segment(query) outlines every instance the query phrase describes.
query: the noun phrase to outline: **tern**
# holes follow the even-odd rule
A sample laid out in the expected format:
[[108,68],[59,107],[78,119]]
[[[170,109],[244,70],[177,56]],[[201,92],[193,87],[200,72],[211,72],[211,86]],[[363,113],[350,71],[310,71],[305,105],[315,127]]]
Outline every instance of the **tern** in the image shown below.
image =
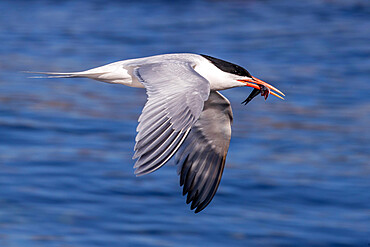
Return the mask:
[[218,91],[238,87],[250,87],[254,89],[244,102],[246,104],[260,93],[265,99],[271,94],[283,99],[284,94],[273,86],[253,76],[244,68],[232,63],[206,55],[196,54],[178,53],[180,54],[166,54],[134,59],[123,60],[80,72],[59,73],[53,72],[32,72],[30,73],[44,74],[46,78],[88,78],[108,83],[121,84],[131,87],[146,88],[147,101],[138,120],[137,133],[133,159],[137,159],[134,167],[136,176],[148,174],[160,168],[165,164],[175,155],[175,162],[178,166],[178,174],[180,178],[180,186],[183,186],[183,195],[187,195],[186,204],[191,203],[191,210],[195,209],[195,213],[200,212],[211,202],[218,188],[222,175],[231,137],[231,128],[233,116],[229,100]]

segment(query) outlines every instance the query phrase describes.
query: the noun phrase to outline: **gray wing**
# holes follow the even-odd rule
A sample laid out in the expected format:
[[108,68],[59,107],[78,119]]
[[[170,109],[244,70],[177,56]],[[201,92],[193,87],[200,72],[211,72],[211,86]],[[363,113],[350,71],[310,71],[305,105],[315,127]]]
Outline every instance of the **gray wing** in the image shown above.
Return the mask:
[[210,90],[209,82],[195,71],[190,63],[170,60],[162,63],[145,64],[140,66],[134,70],[134,74],[147,90],[148,100],[139,119],[139,124],[137,128],[137,132],[134,159],[138,158],[134,166],[136,175],[143,175],[154,171],[166,163],[174,154],[183,142],[193,125],[198,119],[203,109],[204,103],[208,98]]
[[233,118],[230,103],[225,97],[218,92],[211,92],[209,99],[205,102],[203,111],[200,117],[191,130],[185,141],[179,150],[176,155],[176,162],[178,165],[178,172],[180,176],[180,186],[183,186],[183,195],[187,194],[187,203],[192,202],[191,209],[196,208],[195,213],[199,212],[205,208],[211,201],[215,194],[219,185],[222,175],[229,146],[231,135],[231,127]]

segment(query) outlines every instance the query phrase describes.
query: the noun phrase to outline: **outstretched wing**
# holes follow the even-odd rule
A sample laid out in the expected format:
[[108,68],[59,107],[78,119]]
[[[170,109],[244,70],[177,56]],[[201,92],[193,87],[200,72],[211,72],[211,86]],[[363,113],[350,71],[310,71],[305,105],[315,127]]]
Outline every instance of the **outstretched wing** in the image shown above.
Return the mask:
[[179,150],[176,155],[176,162],[178,165],[178,172],[180,176],[180,185],[183,186],[183,195],[187,194],[187,203],[192,202],[191,209],[196,208],[195,213],[199,212],[205,208],[211,201],[215,194],[219,185],[222,175],[229,146],[231,135],[231,126],[233,117],[230,102],[222,95],[216,91],[210,93],[209,98],[205,103],[203,111],[198,120],[194,125],[191,130],[185,141]]
[[135,153],[133,159],[137,159],[134,167],[136,175],[143,175],[154,171],[163,165],[173,156],[185,139],[191,128],[198,119],[203,109],[204,103],[208,98],[210,90],[209,82],[195,71],[190,63],[176,60],[169,60],[159,63],[145,64],[134,69],[134,74],[147,90],[148,100],[139,119],[139,124],[137,128],[136,144],[134,149]]

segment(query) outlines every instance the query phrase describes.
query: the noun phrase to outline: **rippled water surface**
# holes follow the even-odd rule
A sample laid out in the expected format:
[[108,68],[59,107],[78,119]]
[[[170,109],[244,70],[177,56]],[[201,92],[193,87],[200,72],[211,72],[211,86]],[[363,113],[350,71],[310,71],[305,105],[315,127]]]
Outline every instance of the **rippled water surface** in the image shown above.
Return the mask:
[[[367,0],[259,1],[5,1],[0,2],[0,215],[0,246],[65,246],[353,246],[367,246],[370,240],[369,190],[370,58],[370,4]],[[79,79],[30,79],[19,71],[76,71],[119,60],[171,52],[189,52],[209,54],[244,66],[254,75],[275,85],[287,95],[285,102],[271,96],[266,102],[259,96],[246,107],[240,104],[251,91],[245,87],[223,92],[232,102],[234,114],[233,133],[226,167],[220,187],[212,203],[202,213],[194,214],[184,202],[174,166],[165,166],[151,175],[134,177],[132,157],[137,119],[147,98],[143,90]]]

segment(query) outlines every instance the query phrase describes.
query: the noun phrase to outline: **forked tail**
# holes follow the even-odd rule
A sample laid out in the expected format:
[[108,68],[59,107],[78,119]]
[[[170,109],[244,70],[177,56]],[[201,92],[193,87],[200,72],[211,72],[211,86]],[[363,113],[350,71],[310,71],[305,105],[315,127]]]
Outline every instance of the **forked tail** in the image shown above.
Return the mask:
[[99,77],[103,73],[85,73],[88,71],[76,72],[41,72],[27,71],[23,71],[23,73],[36,74],[41,74],[38,76],[31,76],[28,78],[71,78],[75,77],[74,78],[78,77],[93,78]]
[[88,78],[109,83],[122,84],[126,85],[131,86],[131,76],[127,72],[127,71],[123,66],[123,61],[119,61],[117,62],[98,67],[83,71],[77,72],[43,72],[23,71],[26,73],[38,74],[41,76],[33,76],[29,78]]

